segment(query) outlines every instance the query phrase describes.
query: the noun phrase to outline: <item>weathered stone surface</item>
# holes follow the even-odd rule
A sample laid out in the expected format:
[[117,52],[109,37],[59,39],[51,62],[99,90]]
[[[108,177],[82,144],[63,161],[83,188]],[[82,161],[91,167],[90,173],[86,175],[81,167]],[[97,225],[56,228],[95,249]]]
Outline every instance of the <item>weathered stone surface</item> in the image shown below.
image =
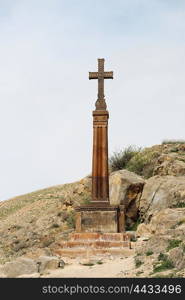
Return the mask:
[[[162,253],[166,253],[173,262],[176,268],[182,269],[184,265],[184,259],[182,256],[183,252],[183,246],[185,234],[185,208],[177,208],[171,209],[167,208],[162,210],[154,215],[151,220],[149,224],[139,224],[136,235],[136,236],[141,238],[139,238],[135,248],[137,253],[141,253],[146,255],[146,251],[151,251],[156,254]],[[180,243],[179,250],[175,248],[169,251],[168,247],[172,241],[177,239],[182,242]],[[148,241],[143,241],[143,237],[149,236]],[[181,257],[178,261],[178,250],[179,252],[179,258]]]
[[42,273],[46,271],[47,270],[57,269],[59,266],[60,261],[58,257],[50,256],[42,256],[38,258],[37,263],[39,267],[39,272]]
[[89,211],[81,212],[81,230],[84,232],[118,232],[117,213],[117,211],[104,211],[98,210],[100,211]]
[[13,261],[9,262],[2,266],[0,272],[2,272],[6,277],[10,278],[14,278],[24,274],[28,274],[37,273],[38,271],[38,267],[35,261],[31,259],[21,257]]
[[137,228],[136,235],[138,237],[146,236],[150,236],[152,234],[150,224],[147,225],[144,223],[140,224],[139,224]]
[[154,170],[154,175],[159,175],[164,176],[168,175],[181,176],[185,175],[185,162],[180,160],[182,158],[175,153],[171,153],[169,154],[162,154],[157,161],[157,165]]
[[117,205],[121,204],[125,205],[126,211],[127,220],[128,222],[128,218],[135,220],[137,218],[138,214],[138,210],[139,202],[143,188],[145,182],[144,179],[134,173],[127,170],[122,170],[114,172],[110,175],[110,201],[111,205]]
[[172,231],[174,227],[174,230],[177,225],[178,227],[179,222],[180,222],[184,219],[185,215],[185,208],[176,208],[174,209],[165,209],[160,211],[155,215],[153,217],[150,223],[150,229],[151,233],[155,233],[159,234],[165,232],[167,232],[170,228]]
[[137,244],[135,249],[136,253],[145,254],[145,256],[147,251],[151,251],[155,253],[160,253],[160,252],[164,253],[165,252],[168,245],[169,236],[161,235],[163,236],[159,235],[155,234],[157,235],[153,235],[148,239],[144,240],[142,239],[138,240]]
[[138,226],[136,234],[138,236],[145,236],[153,234],[161,234],[169,232],[169,229],[171,234],[174,229],[178,230],[180,230],[183,232],[184,228],[184,224],[182,224],[181,229],[180,228],[179,224],[183,223],[183,221],[183,219],[185,223],[185,208],[176,208],[172,209],[166,208],[168,209],[164,209],[154,214],[149,224],[145,224],[143,223]]
[[183,251],[184,250],[179,247],[178,247],[171,249],[169,252],[169,259],[173,262],[174,266],[178,269],[182,269],[185,268],[185,256]]
[[156,213],[162,209],[170,207],[174,207],[179,206],[183,203],[185,203],[185,176],[174,177],[176,176],[155,176],[148,179],[144,187],[139,206],[140,213],[142,217],[145,222],[149,222],[153,214]]

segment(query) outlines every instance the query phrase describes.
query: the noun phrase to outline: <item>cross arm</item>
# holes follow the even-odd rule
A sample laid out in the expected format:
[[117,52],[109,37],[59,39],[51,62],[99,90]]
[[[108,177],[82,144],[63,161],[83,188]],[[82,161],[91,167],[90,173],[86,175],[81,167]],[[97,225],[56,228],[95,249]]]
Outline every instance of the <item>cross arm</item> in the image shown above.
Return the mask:
[[104,72],[104,78],[109,79],[113,79],[113,72],[111,71],[109,72]]
[[89,72],[89,79],[98,79],[98,72]]

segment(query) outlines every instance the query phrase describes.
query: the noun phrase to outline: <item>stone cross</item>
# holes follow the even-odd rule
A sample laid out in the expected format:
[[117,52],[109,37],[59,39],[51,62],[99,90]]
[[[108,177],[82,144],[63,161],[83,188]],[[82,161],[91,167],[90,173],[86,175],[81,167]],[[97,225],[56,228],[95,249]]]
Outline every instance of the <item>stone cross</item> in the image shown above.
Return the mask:
[[104,94],[104,79],[113,79],[113,73],[112,71],[108,72],[105,72],[104,69],[104,59],[102,58],[103,59],[98,59],[98,72],[89,72],[89,79],[98,79],[98,98],[96,102],[96,110],[106,110],[106,104]]
[[[92,240],[94,235],[94,240],[102,239],[103,234],[108,234],[108,239],[112,241],[112,236],[114,233],[117,241],[117,234],[121,232],[119,240],[124,242],[124,239],[128,238],[121,233],[125,231],[125,218],[124,205],[114,205],[110,203],[109,196],[109,180],[108,157],[108,125],[109,113],[106,106],[104,95],[104,79],[113,79],[113,72],[104,72],[104,59],[98,59],[98,72],[89,72],[89,79],[98,79],[98,98],[96,102],[96,109],[92,111],[93,119],[93,145],[92,168],[92,195],[90,203],[75,208],[76,212],[76,229],[78,239],[83,239],[83,238]],[[111,247],[109,242],[109,246],[106,245],[107,249]],[[96,237],[99,235],[100,233],[100,237]],[[107,235],[105,239],[107,240]],[[103,245],[104,241],[102,241]]]

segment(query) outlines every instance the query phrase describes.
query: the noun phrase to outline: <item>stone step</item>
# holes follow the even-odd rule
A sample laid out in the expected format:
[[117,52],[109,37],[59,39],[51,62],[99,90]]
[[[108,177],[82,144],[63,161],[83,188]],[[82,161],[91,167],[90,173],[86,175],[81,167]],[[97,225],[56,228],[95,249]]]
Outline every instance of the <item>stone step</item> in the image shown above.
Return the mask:
[[126,233],[109,233],[83,232],[77,233],[75,232],[70,234],[69,240],[65,241],[63,239],[59,240],[53,245],[52,250],[53,253],[63,256],[72,257],[76,257],[80,256],[81,257],[89,255],[89,256],[110,255],[121,255],[125,256],[132,251],[131,246],[130,235]]
[[86,258],[87,257],[106,256],[128,256],[133,255],[133,249],[125,248],[113,248],[95,249],[91,248],[87,249],[81,248],[68,248],[60,249],[62,248],[57,248],[52,252],[56,255],[60,255],[62,257],[68,257],[73,258],[82,257]]
[[95,233],[87,232],[84,232],[80,233],[72,233],[70,236],[70,240],[72,241],[76,240],[81,241],[87,240],[91,241],[95,240],[94,241],[130,241],[130,235],[126,233]]
[[69,241],[60,241],[57,243],[59,247],[64,248],[77,248],[81,247],[88,248],[94,247],[92,248],[121,248],[125,247],[129,248],[130,246],[130,241],[113,241],[95,240],[71,240]]

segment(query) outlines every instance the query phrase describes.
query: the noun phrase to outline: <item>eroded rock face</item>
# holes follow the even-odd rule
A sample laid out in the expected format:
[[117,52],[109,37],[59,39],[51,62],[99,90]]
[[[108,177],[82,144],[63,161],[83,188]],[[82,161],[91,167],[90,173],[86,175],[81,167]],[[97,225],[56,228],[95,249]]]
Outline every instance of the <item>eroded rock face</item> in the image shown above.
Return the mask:
[[137,228],[136,235],[138,237],[145,237],[145,236],[147,237],[151,235],[152,234],[151,229],[151,228],[150,224],[140,223],[142,224],[139,224]]
[[147,240],[142,240],[144,239],[138,240],[138,241],[135,249],[136,253],[143,254],[141,255],[146,255],[147,251],[151,251],[158,254],[161,253],[159,252],[163,253],[165,252],[168,245],[168,243],[169,237],[164,235],[153,235]]
[[156,213],[162,209],[168,208],[177,207],[185,203],[185,176],[174,177],[176,176],[155,176],[148,179],[144,187],[142,195],[140,201],[139,208],[140,214],[142,218],[146,223],[149,222],[153,214]]
[[50,256],[40,256],[37,261],[38,266],[38,270],[40,273],[44,273],[47,270],[57,269],[59,267],[60,263],[60,261],[58,257]]
[[110,203],[113,205],[118,205],[120,204],[125,205],[127,220],[128,218],[131,220],[136,220],[138,216],[138,212],[139,202],[143,188],[145,182],[144,179],[134,173],[127,170],[122,170],[114,172],[110,175]]
[[177,247],[172,249],[169,251],[169,258],[172,262],[174,266],[178,269],[182,269],[185,268],[185,258],[183,250],[181,247]]
[[[181,231],[185,233],[185,208],[176,208],[172,209],[166,208],[168,209],[163,209],[155,214],[152,218],[149,224],[145,224],[143,223],[138,226],[136,234],[138,237],[143,236],[147,236],[153,234],[168,234],[166,233],[172,234],[175,229],[176,232]],[[180,232],[177,234],[181,236]]]
[[37,273],[38,271],[38,267],[35,261],[31,259],[27,258],[23,258],[21,257],[13,261],[7,263],[1,267],[1,273],[3,273],[5,277],[12,278],[18,277],[19,276],[23,274],[28,274]]
[[[175,153],[170,153],[166,154],[162,154],[158,159],[156,163],[156,166],[154,170],[154,175],[166,176],[167,175],[180,176],[184,176],[185,174],[185,162],[183,156],[179,154]],[[185,153],[183,152],[182,152],[183,154]]]
[[175,208],[173,209],[165,209],[160,211],[155,215],[153,217],[149,225],[152,233],[156,233],[158,234],[166,232],[166,233],[170,230],[176,230],[181,227],[182,231],[184,227],[185,226],[180,226],[181,223],[185,222],[185,208]]
[[41,276],[38,274],[44,274],[44,273],[58,268],[62,268],[65,266],[65,262],[61,259],[55,256],[40,256],[39,258],[33,259],[25,257],[20,257],[10,262],[5,263],[5,264],[0,267],[0,277],[16,278],[17,277],[37,277]]

